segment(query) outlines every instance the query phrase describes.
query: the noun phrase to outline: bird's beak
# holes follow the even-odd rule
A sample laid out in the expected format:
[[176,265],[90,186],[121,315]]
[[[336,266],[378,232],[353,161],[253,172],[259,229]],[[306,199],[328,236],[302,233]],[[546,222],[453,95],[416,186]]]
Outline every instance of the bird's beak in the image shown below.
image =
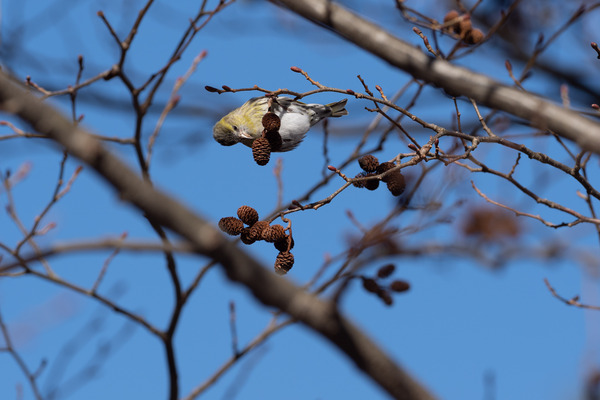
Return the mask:
[[253,137],[243,129],[241,129],[238,133],[241,138],[244,139],[254,139],[254,137]]

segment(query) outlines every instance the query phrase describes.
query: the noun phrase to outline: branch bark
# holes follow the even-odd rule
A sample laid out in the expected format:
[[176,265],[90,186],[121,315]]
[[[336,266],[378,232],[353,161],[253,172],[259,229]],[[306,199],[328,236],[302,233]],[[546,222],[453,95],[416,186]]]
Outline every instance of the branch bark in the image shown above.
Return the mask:
[[600,154],[600,124],[542,98],[502,84],[486,76],[440,59],[434,59],[415,47],[403,41],[376,25],[330,0],[268,0],[273,3],[284,7],[320,25],[329,28],[344,38],[394,66],[405,71],[415,78],[423,80],[457,95],[464,95],[490,108],[501,110],[526,120],[539,129],[548,130],[577,143],[582,149]]
[[128,202],[145,214],[148,219],[171,230],[188,241],[196,253],[210,257],[222,265],[229,279],[245,286],[265,305],[278,308],[326,338],[343,352],[362,370],[394,398],[426,400],[433,399],[432,395],[399,366],[363,332],[341,315],[333,302],[320,299],[269,271],[252,257],[227,240],[212,224],[187,208],[182,204],[144,180],[117,157],[111,153],[87,131],[73,124],[52,106],[40,100],[15,83],[4,73],[0,71],[0,109],[21,118],[39,132],[46,135],[61,145],[70,153],[95,169],[98,173],[117,193],[123,200]]

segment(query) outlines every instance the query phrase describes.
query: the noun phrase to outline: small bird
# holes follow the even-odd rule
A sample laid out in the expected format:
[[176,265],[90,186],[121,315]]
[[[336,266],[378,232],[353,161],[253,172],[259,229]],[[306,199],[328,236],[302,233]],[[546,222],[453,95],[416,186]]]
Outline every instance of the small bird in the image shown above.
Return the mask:
[[[306,104],[288,97],[275,97],[272,102],[272,110],[281,120],[279,131],[282,141],[281,147],[274,151],[285,152],[296,148],[304,138],[309,129],[318,122],[328,117],[340,117],[349,113],[345,110],[347,99],[324,105],[318,104]],[[262,117],[268,112],[269,97],[256,97],[249,100],[240,107],[232,111],[222,118],[213,128],[213,138],[223,146],[230,146],[240,142],[251,148],[253,141],[263,135]]]

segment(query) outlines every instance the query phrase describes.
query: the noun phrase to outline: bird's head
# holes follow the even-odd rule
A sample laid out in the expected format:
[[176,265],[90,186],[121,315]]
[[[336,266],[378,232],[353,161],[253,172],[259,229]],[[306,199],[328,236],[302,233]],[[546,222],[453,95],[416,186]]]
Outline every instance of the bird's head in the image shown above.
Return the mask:
[[232,112],[221,119],[213,128],[213,136],[216,141],[222,145],[226,146],[230,146],[240,142],[251,145],[252,141],[256,138],[252,136],[251,124],[243,114],[238,112]]

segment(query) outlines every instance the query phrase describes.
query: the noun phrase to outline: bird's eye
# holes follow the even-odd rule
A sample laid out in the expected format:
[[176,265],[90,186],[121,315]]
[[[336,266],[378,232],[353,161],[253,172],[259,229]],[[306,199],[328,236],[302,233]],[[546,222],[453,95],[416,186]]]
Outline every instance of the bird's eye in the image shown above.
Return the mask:
[[238,129],[238,127],[234,125],[233,128],[234,131],[237,131]]

